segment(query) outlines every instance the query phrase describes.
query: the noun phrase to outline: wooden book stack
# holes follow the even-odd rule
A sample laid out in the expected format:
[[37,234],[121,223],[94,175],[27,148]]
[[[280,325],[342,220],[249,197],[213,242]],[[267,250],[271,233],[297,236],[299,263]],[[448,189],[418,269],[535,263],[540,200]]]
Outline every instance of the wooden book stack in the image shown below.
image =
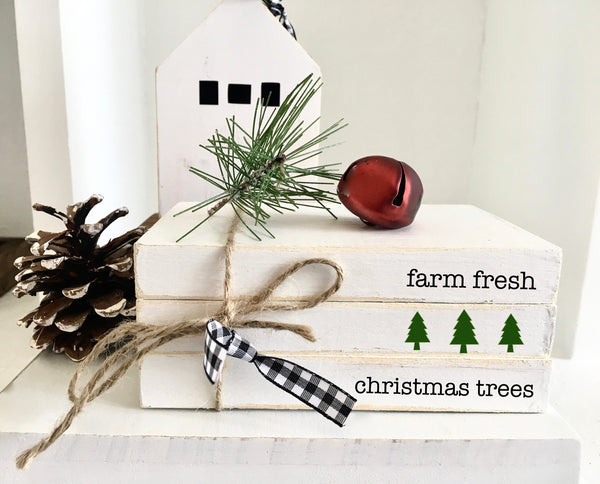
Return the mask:
[[[260,353],[275,355],[301,364],[344,388],[358,399],[355,409],[457,411],[542,412],[546,408],[550,370],[549,354],[553,337],[562,250],[544,240],[475,207],[463,205],[424,205],[412,226],[397,230],[379,230],[366,226],[340,206],[335,208],[338,220],[316,210],[273,216],[268,227],[277,237],[258,241],[242,230],[237,234],[233,258],[233,296],[250,297],[290,264],[311,257],[331,258],[344,268],[344,282],[340,290],[324,304],[308,310],[257,314],[255,318],[311,325],[318,340],[313,344],[292,333],[267,329],[239,329],[239,333],[253,343]],[[135,258],[138,321],[157,324],[211,316],[222,302],[224,267],[224,246],[232,214],[223,210],[178,244],[174,241],[198,221],[197,213],[172,217],[190,204],[178,204],[136,243]],[[203,335],[175,340],[147,356],[141,364],[141,403],[143,407],[214,408],[216,388],[209,383],[203,371]],[[296,399],[267,382],[248,363],[233,359],[224,366],[222,398],[224,408],[304,408]],[[326,267],[308,266],[285,282],[274,295],[280,300],[296,300],[320,292],[332,283],[333,275]]]

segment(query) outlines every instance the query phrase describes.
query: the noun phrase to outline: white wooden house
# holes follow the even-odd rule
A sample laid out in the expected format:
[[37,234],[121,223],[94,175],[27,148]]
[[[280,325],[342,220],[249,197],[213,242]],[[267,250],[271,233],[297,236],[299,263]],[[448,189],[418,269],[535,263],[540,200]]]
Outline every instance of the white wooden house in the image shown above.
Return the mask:
[[[234,115],[241,126],[250,126],[257,99],[269,99],[269,105],[277,106],[298,82],[311,73],[320,76],[319,66],[314,61],[259,0],[224,0],[158,68],[156,74],[158,141],[159,198],[160,213],[164,213],[179,201],[201,201],[215,193],[214,188],[189,172],[189,167],[193,166],[217,174],[217,165],[212,155],[200,147],[218,130],[224,132],[226,128],[226,119]],[[320,116],[320,96],[316,95],[305,111],[304,120],[311,121]],[[310,134],[319,129],[316,124]]]

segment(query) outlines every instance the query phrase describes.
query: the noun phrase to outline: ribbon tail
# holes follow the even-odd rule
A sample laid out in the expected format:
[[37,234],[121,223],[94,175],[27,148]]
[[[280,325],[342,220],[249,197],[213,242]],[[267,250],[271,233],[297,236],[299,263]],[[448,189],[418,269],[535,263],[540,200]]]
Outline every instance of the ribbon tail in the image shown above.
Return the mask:
[[[210,320],[207,324],[207,328],[205,336],[205,348],[203,365],[206,375],[211,383],[214,384],[219,380],[225,359],[227,355],[228,342],[231,338],[231,332],[216,321]],[[223,345],[223,339],[227,344]]]
[[353,407],[356,402],[355,398],[328,380],[303,367],[285,359],[267,356],[259,354],[251,343],[240,336],[235,331],[227,329],[217,321],[209,320],[207,324],[205,344],[204,369],[209,379],[213,384],[219,379],[225,358],[228,355],[253,363],[261,374],[270,382],[298,399],[341,427],[345,422]]
[[301,366],[287,360],[258,354],[253,361],[260,373],[272,383],[301,401],[341,427],[343,426],[355,403],[356,399],[348,393],[328,380]]

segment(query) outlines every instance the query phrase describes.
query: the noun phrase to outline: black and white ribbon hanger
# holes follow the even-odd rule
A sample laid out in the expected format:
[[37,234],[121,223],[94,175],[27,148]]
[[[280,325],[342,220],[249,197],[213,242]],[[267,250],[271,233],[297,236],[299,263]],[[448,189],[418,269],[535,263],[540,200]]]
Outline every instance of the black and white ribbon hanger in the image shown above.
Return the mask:
[[263,0],[263,2],[270,11],[279,21],[290,34],[296,39],[296,34],[294,29],[288,18],[287,13],[281,1],[282,0]]
[[268,380],[283,390],[294,396],[338,425],[343,426],[356,401],[355,398],[331,382],[303,367],[287,360],[259,354],[251,343],[212,318],[207,324],[206,330],[204,364],[206,375],[213,384],[219,379],[226,356],[229,355],[253,363],[261,374]]

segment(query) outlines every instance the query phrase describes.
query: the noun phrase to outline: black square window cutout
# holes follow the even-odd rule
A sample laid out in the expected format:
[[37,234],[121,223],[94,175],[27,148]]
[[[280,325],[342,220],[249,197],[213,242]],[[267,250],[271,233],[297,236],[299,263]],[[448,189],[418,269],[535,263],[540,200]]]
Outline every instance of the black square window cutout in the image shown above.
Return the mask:
[[251,104],[251,85],[247,84],[228,84],[228,102],[232,104]]
[[263,106],[280,106],[280,83],[266,82],[261,84],[261,98]]
[[204,105],[218,105],[218,81],[199,81],[199,104]]

